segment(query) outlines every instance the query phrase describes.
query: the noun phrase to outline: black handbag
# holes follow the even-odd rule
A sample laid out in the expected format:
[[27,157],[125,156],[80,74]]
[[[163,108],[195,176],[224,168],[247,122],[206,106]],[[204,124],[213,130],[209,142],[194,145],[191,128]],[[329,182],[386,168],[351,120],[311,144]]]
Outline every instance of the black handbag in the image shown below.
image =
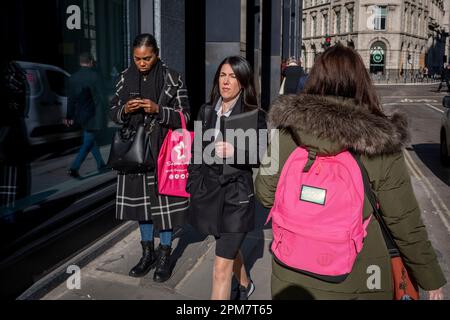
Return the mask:
[[140,173],[152,171],[155,167],[153,158],[151,154],[150,138],[156,121],[153,117],[152,120],[149,124],[147,120],[136,128],[130,125],[125,125],[117,130],[114,135],[107,164],[107,166],[114,170],[126,173]]

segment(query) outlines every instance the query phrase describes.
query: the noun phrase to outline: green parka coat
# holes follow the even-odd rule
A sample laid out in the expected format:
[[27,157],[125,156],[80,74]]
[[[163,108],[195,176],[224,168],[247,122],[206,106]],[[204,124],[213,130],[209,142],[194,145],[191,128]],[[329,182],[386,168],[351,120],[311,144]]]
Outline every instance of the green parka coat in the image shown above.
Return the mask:
[[[434,290],[444,285],[446,281],[428,237],[412,187],[402,151],[408,139],[407,122],[405,117],[397,113],[390,117],[383,117],[371,113],[363,106],[358,106],[350,99],[309,95],[290,96],[280,96],[273,104],[269,114],[269,122],[272,127],[279,128],[279,139],[273,139],[258,173],[255,184],[256,195],[265,207],[272,207],[280,173],[289,156],[297,146],[290,131],[294,131],[301,144],[321,154],[335,154],[346,149],[352,149],[361,155],[361,161],[367,170],[371,184],[379,200],[385,221],[404,259],[405,263],[421,288],[425,290]],[[364,242],[364,247],[358,256],[351,273],[344,282],[335,284],[322,281],[283,267],[272,260],[272,275],[271,279],[272,295],[273,299],[392,299],[392,278],[389,255],[378,222],[372,218],[367,230],[368,234]],[[363,219],[368,218],[372,212],[371,204],[365,196]],[[374,274],[373,267],[378,265],[380,278],[379,286],[370,277]]]

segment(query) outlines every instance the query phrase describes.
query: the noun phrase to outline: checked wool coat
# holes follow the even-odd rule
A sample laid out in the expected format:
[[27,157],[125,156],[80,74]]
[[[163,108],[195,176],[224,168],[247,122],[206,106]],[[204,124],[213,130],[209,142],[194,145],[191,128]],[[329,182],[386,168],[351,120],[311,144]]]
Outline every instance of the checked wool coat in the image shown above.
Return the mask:
[[[118,173],[116,209],[116,217],[122,220],[153,221],[155,228],[163,230],[184,225],[189,202],[187,198],[172,197],[158,194],[156,169],[149,172],[137,174]],[[159,113],[154,115],[155,123],[151,137],[151,153],[153,159],[158,159],[158,154],[168,130],[181,128],[180,110],[183,114],[187,124],[190,119],[190,110],[188,100],[187,90],[180,74],[170,69],[159,60],[159,69],[161,73],[161,87],[155,90],[160,94],[157,102],[160,107]],[[151,86],[155,84],[142,78],[136,67],[132,65],[122,73],[116,87],[116,93],[111,102],[110,115],[114,122],[120,125],[131,125],[136,127],[144,121],[145,112],[137,112],[128,115],[123,112],[126,103],[130,98],[130,92],[139,92],[144,99],[150,99]],[[155,168],[157,164],[155,160]]]

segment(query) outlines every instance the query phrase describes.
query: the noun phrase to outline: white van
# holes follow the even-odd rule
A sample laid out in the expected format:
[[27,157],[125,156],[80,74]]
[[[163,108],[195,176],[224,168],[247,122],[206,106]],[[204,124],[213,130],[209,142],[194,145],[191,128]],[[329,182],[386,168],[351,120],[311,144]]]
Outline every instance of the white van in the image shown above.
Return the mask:
[[19,66],[26,72],[27,81],[29,86],[27,101],[26,117],[25,121],[28,139],[30,145],[36,145],[80,137],[82,133],[79,127],[72,127],[68,128],[63,124],[63,120],[66,116],[67,104],[67,95],[66,91],[68,79],[70,78],[70,74],[64,70],[55,66],[30,62],[16,61]]

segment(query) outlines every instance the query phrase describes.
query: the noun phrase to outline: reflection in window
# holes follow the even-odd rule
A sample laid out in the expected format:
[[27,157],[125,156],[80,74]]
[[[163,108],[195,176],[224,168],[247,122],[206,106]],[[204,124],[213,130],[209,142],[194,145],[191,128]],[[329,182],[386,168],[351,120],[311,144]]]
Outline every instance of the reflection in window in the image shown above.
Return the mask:
[[26,75],[29,91],[30,96],[34,96],[39,95],[42,89],[42,85],[38,70],[32,69],[28,69],[24,68],[25,73],[26,71]]
[[386,30],[387,7],[385,6],[373,6],[373,11],[374,19],[373,26],[373,30]]
[[46,73],[50,91],[55,93],[60,96],[66,96],[67,94],[66,90],[68,82],[68,77],[64,74],[60,72],[50,70],[46,70]]
[[323,15],[322,24],[322,35],[325,35],[329,33],[329,29],[328,14],[324,13]]
[[404,18],[405,16],[404,23],[404,32],[408,33],[409,17],[409,13],[407,7],[404,12]]
[[89,41],[90,45],[90,50],[94,57],[97,57],[96,34],[96,30],[95,9],[95,5],[94,0],[83,0],[84,6],[83,5],[84,12],[84,37]]
[[302,37],[304,38],[306,35],[306,18],[303,18],[302,23]]
[[306,70],[307,66],[307,56],[306,47],[304,46],[302,46],[302,53],[303,59],[302,64],[305,70]]
[[420,37],[422,33],[421,22],[421,16],[419,13],[418,17],[417,26],[417,33]]
[[386,52],[386,45],[382,42],[376,42],[371,46],[370,51],[370,72],[373,74],[380,74],[384,73]]
[[413,13],[413,24],[412,29],[413,27],[412,33],[415,34],[417,33],[418,29],[418,19],[415,19],[415,13]]
[[[130,53],[126,50],[128,30],[136,27],[127,15],[136,13],[128,13],[125,7],[131,0],[100,1],[96,0],[80,0],[75,2],[79,4],[82,16],[82,30],[67,30],[65,18],[67,6],[61,4],[71,1],[46,1],[44,5],[35,5],[33,1],[22,1],[25,11],[17,7],[6,14],[17,17],[4,33],[9,33],[18,28],[23,36],[11,38],[11,48],[22,48],[16,58],[25,75],[23,79],[29,89],[20,97],[24,102],[25,116],[17,114],[14,119],[8,119],[15,130],[8,130],[8,140],[0,140],[0,153],[5,152],[0,159],[0,187],[8,187],[8,197],[2,201],[2,193],[0,189],[0,251],[9,246],[16,240],[36,230],[43,224],[56,228],[65,209],[82,210],[72,204],[103,186],[116,180],[113,172],[99,171],[91,153],[87,156],[80,170],[83,179],[75,179],[68,176],[67,170],[78,154],[82,141],[80,125],[67,126],[62,122],[67,116],[67,88],[70,77],[79,70],[79,53],[90,52],[97,60],[98,85],[106,88],[100,92],[98,102],[103,108],[98,121],[99,130],[97,143],[103,158],[107,160],[112,134],[116,128],[107,121],[108,99],[113,93],[110,75],[112,69],[122,71]],[[34,40],[43,36],[43,46],[36,46]],[[48,19],[48,23],[42,23],[42,18]],[[94,201],[104,201],[101,196]],[[6,131],[1,129],[0,138]],[[7,166],[2,160],[8,158]],[[28,23],[20,25],[24,20]]]
[[312,17],[312,36],[316,36],[317,34],[317,17]]
[[340,34],[341,32],[341,13],[340,11],[336,11],[335,14],[335,32],[336,34]]
[[349,32],[353,32],[353,24],[354,14],[353,9],[347,9],[347,26],[346,31]]

